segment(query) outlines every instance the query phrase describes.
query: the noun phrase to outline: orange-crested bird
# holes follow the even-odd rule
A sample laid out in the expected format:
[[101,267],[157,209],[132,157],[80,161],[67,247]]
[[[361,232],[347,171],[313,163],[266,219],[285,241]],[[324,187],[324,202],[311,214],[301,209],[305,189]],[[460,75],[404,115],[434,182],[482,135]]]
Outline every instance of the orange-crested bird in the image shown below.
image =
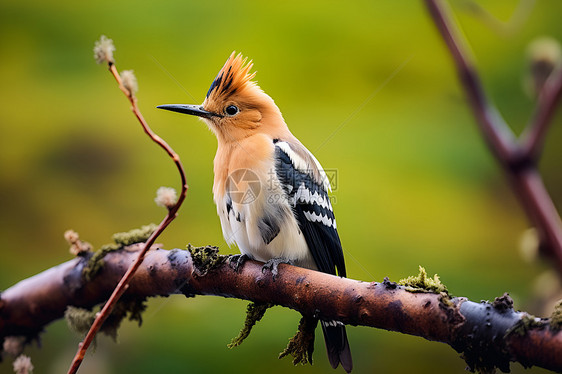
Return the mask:
[[[253,80],[255,73],[250,73],[252,62],[233,52],[212,83],[202,105],[171,104],[158,106],[159,108],[200,117],[215,134],[219,143],[214,161],[214,178],[213,193],[225,240],[230,245],[235,243],[241,252],[240,261],[247,257],[265,262],[272,271],[274,279],[277,274],[277,264],[285,262],[335,275],[346,277],[346,272],[342,248],[331,203],[328,194],[331,188],[328,178],[318,161],[289,130],[277,105]],[[352,360],[345,327],[340,321],[321,321],[330,363],[334,369],[340,364],[349,373],[352,368]]]

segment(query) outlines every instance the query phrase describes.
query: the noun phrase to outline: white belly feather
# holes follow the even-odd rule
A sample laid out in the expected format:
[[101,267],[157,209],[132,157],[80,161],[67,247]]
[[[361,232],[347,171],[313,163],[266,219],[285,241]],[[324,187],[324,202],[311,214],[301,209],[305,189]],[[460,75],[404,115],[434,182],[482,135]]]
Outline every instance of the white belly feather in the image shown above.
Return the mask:
[[[257,260],[265,262],[274,258],[290,260],[296,265],[309,268],[317,269],[304,237],[285,194],[274,173],[262,174],[260,175],[270,175],[270,181],[260,181],[261,185],[258,197],[241,202],[229,192],[220,198],[214,197],[220,219],[224,237],[229,246],[236,243],[241,253]],[[265,217],[270,217],[278,223],[279,232],[268,244],[264,239],[263,234],[260,230],[260,221]],[[238,188],[249,188],[247,184],[238,184]]]

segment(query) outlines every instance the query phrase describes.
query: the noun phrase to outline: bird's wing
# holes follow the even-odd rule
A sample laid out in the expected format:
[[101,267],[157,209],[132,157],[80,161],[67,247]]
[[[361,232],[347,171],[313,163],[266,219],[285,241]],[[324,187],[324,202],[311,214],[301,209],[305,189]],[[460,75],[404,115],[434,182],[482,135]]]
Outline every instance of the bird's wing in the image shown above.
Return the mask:
[[336,275],[336,268],[338,276],[346,276],[346,272],[342,248],[331,203],[328,194],[330,187],[329,181],[319,163],[309,151],[299,142],[275,140],[275,168],[277,176],[286,194],[313,258],[319,271]]

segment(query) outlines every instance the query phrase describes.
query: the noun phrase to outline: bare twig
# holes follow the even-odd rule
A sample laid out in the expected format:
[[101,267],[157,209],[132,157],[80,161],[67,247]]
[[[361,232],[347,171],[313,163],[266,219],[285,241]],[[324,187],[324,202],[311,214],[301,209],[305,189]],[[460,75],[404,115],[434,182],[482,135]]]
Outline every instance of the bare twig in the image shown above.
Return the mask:
[[[155,249],[150,251],[129,284],[128,297],[142,299],[146,297],[180,294],[190,297],[197,295],[212,295],[249,300],[260,303],[272,303],[296,310],[306,316],[314,316],[329,320],[338,320],[347,324],[367,326],[405,333],[448,344],[462,355],[472,369],[509,368],[509,361],[517,361],[527,366],[534,365],[557,371],[562,371],[562,321],[535,318],[527,313],[514,311],[511,299],[505,295],[490,303],[476,303],[460,297],[452,297],[445,292],[436,293],[412,286],[401,286],[387,280],[380,282],[363,282],[283,264],[279,266],[279,274],[274,282],[269,272],[262,273],[262,263],[249,261],[237,272],[223,256],[211,261],[214,265],[202,265],[188,251]],[[81,275],[88,259],[76,258],[16,284],[2,293],[0,301],[0,340],[12,335],[37,336],[49,322],[62,317],[67,305],[90,308],[105,299],[138,255],[124,249],[106,254],[103,268],[93,280],[87,283]]]
[[513,158],[516,151],[515,138],[512,132],[508,126],[503,120],[495,107],[491,105],[484,92],[480,80],[473,63],[469,56],[468,49],[464,40],[455,25],[449,9],[446,9],[446,4],[442,1],[426,0],[426,3],[438,29],[441,33],[450,51],[456,65],[461,82],[466,92],[474,113],[485,139],[496,156],[500,161],[507,164]]
[[452,56],[462,84],[471,105],[474,116],[490,149],[506,172],[530,220],[537,230],[541,240],[541,247],[553,260],[559,272],[562,273],[562,223],[559,215],[536,167],[539,150],[542,145],[547,125],[561,96],[562,77],[552,77],[544,91],[535,114],[535,119],[529,128],[530,134],[527,138],[526,146],[522,146],[509,127],[504,121],[497,110],[486,97],[476,71],[467,53],[466,43],[460,34],[449,9],[443,0],[425,0],[428,9]]
[[116,80],[122,92],[126,95],[132,106],[131,109],[140,123],[145,133],[156,143],[173,159],[181,178],[181,191],[177,202],[172,206],[168,208],[168,213],[149,238],[135,260],[123,276],[108,300],[97,316],[89,331],[84,339],[80,344],[77,352],[72,362],[68,372],[70,374],[76,373],[85,355],[87,349],[92,342],[96,334],[110,314],[118,300],[129,287],[129,283],[142,262],[147,252],[158,237],[175,218],[186,196],[188,185],[187,187],[186,176],[182,164],[179,157],[165,141],[151,130],[141,113],[137,104],[137,100],[131,87],[126,87],[115,66],[112,56],[106,60],[109,70]]
[[544,140],[549,126],[552,122],[552,118],[562,97],[562,68],[558,68],[548,78],[539,96],[539,100],[532,121],[527,125],[526,130],[522,136],[522,140],[523,154],[530,159],[537,160],[539,157],[544,144]]
[[458,2],[466,11],[470,12],[485,25],[500,35],[507,36],[514,34],[520,30],[525,22],[532,13],[536,0],[519,0],[516,8],[513,12],[509,20],[505,22],[500,20],[489,12],[482,6],[473,0],[466,0]]

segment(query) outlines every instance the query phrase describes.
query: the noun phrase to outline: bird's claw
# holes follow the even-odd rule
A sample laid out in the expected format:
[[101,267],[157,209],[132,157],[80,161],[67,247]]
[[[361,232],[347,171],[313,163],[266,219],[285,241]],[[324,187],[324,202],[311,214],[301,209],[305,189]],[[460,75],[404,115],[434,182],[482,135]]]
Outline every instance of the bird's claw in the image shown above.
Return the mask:
[[283,263],[292,265],[293,264],[291,260],[284,259],[278,258],[273,258],[269,260],[262,266],[262,273],[265,273],[266,269],[271,271],[273,280],[275,281],[278,274],[278,268],[279,264]]
[[232,269],[236,272],[240,272],[239,271],[241,267],[249,258],[246,254],[237,254],[235,255],[231,255],[229,258],[229,264]]

